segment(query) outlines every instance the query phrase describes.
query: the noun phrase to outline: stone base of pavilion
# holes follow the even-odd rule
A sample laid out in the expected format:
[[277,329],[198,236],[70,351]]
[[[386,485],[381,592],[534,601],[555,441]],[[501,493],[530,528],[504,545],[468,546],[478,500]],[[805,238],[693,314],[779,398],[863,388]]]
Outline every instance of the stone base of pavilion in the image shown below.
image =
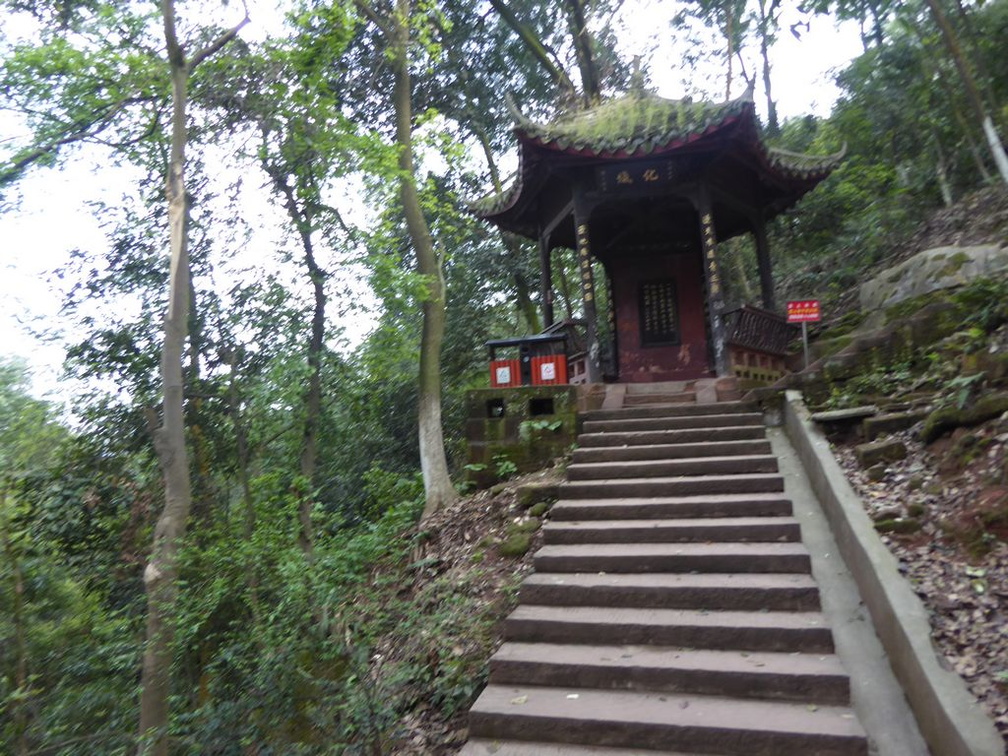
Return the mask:
[[583,428],[583,415],[594,410],[617,410],[636,407],[652,408],[676,404],[708,404],[737,401],[742,398],[739,378],[729,377],[706,377],[680,381],[621,383],[596,383],[502,387],[473,390],[467,395],[467,418],[465,428],[467,447],[466,478],[472,484],[481,488],[494,484],[501,477],[500,472],[513,466],[520,473],[539,469],[556,457],[562,456],[574,443]]

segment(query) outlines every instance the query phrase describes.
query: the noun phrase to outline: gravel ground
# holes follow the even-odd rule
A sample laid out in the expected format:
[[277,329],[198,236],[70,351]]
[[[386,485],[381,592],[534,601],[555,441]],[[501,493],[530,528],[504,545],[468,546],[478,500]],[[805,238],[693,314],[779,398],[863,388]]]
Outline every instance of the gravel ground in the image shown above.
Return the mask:
[[905,459],[887,464],[879,480],[872,480],[856,459],[854,442],[834,445],[835,455],[880,531],[889,527],[910,530],[906,533],[883,532],[881,537],[898,560],[900,568],[931,613],[932,637],[951,668],[960,674],[1008,741],[1008,478],[1008,416],[972,429],[961,429],[927,446],[916,440],[912,431],[896,434],[908,451]]

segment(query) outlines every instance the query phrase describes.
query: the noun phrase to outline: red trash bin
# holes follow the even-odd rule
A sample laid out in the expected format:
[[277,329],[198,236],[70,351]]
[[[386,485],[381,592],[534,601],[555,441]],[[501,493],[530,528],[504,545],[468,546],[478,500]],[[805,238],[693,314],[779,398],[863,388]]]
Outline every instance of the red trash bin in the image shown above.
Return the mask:
[[566,357],[563,353],[543,356],[533,356],[531,363],[532,385],[561,385],[568,383]]
[[490,365],[490,379],[491,387],[498,388],[516,387],[521,386],[521,379],[520,368],[518,359],[501,359],[499,360],[491,360]]

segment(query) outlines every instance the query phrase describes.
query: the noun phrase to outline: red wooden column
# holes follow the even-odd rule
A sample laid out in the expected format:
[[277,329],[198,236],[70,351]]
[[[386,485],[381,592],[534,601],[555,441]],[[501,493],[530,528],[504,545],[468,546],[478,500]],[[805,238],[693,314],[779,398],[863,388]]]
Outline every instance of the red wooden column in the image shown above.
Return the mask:
[[729,376],[729,365],[726,347],[723,318],[724,306],[724,297],[716,251],[716,241],[712,206],[708,195],[703,191],[697,202],[700,219],[700,226],[704,264],[704,280],[707,299],[709,324],[715,372],[719,376]]

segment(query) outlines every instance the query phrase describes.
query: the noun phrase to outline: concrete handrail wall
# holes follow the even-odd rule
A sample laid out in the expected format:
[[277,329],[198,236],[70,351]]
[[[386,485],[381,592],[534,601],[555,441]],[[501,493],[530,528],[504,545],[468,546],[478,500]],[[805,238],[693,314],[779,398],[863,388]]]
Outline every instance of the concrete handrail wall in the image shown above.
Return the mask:
[[895,674],[903,688],[924,737],[935,756],[1004,756],[1005,745],[996,728],[958,675],[942,666],[944,660],[933,645],[927,610],[898,570],[896,560],[879,538],[857,495],[833,456],[827,441],[811,421],[799,391],[787,391],[784,406],[784,427],[799,456],[829,521],[842,556],[855,580]]

